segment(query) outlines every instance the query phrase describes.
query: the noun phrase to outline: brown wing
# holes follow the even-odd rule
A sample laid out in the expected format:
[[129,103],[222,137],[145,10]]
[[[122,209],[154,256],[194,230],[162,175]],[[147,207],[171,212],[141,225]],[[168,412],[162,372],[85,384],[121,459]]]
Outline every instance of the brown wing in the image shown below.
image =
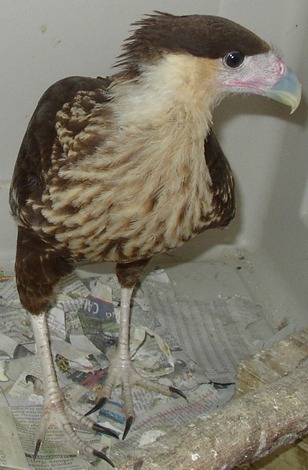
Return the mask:
[[80,91],[92,91],[99,90],[102,97],[109,84],[109,80],[101,78],[75,77],[66,78],[57,82],[46,91],[40,100],[36,108],[30,121],[19,151],[13,175],[10,193],[10,206],[13,215],[17,217],[22,224],[29,227],[36,222],[31,202],[37,203],[40,199],[44,188],[44,176],[50,168],[51,164],[52,149],[55,144],[56,136],[55,122],[57,112],[62,109],[64,104],[72,101],[75,95]]
[[213,214],[209,214],[209,218],[213,217],[213,223],[205,228],[213,228],[227,225],[233,218],[235,214],[234,182],[230,166],[212,129],[207,137],[204,146],[204,153],[209,173],[211,177],[213,193]]
[[64,249],[59,247],[57,241],[51,236],[45,234],[43,238],[34,227],[40,225],[42,216],[41,211],[37,209],[41,202],[43,193],[46,183],[46,174],[54,163],[52,159],[57,153],[52,150],[57,143],[56,130],[56,116],[66,103],[70,103],[79,91],[92,92],[97,90],[101,100],[105,98],[105,91],[109,83],[107,79],[97,79],[78,77],[69,77],[54,84],[42,96],[31,119],[20,148],[13,175],[10,193],[10,204],[13,215],[17,218],[19,223],[15,266],[17,287],[22,305],[31,313],[36,314],[47,311],[53,300],[54,285],[64,276],[70,273],[73,268],[69,253]]

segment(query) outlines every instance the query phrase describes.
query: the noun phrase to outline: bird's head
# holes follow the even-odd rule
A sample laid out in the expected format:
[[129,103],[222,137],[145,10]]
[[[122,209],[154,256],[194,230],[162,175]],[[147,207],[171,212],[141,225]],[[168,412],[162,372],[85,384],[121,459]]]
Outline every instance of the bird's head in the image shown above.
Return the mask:
[[[229,20],[220,17],[199,15],[179,16],[157,12],[136,23],[137,28],[131,37],[125,43],[124,52],[120,57],[120,65],[124,66],[126,71],[137,75],[148,74],[150,69],[152,74],[155,69],[165,69],[165,74],[157,74],[157,80],[164,76],[166,81],[174,79],[180,81],[180,74],[183,82],[187,87],[191,86],[187,78],[191,74],[198,83],[199,89],[206,88],[206,96],[211,98],[210,108],[214,106],[225,96],[230,93],[241,93],[262,95],[283,103],[291,107],[291,112],[295,111],[300,101],[301,95],[301,87],[296,77],[281,58],[275,54],[269,45],[253,33],[241,26]],[[177,71],[172,75],[172,69]]]

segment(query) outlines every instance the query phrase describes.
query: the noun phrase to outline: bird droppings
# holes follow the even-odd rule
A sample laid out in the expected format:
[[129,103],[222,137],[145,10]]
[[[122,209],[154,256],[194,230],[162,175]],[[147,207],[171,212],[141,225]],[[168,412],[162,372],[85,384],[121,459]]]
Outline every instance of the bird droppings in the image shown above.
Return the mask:
[[47,24],[42,24],[40,28],[41,33],[44,34],[47,30]]
[[200,457],[201,456],[197,453],[193,453],[192,455],[191,453],[191,457],[192,461],[197,461]]
[[139,446],[142,447],[148,444],[150,444],[154,442],[160,437],[166,434],[167,433],[163,431],[156,429],[158,430],[152,430],[144,432],[141,437],[139,442]]

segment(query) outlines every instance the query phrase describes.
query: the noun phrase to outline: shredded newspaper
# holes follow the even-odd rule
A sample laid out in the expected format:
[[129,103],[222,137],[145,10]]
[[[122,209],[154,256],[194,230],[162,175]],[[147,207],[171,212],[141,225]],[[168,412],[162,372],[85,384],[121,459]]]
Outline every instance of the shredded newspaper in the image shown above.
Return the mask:
[[[133,296],[131,326],[131,351],[135,366],[142,375],[182,390],[189,400],[178,397],[166,397],[135,386],[133,390],[136,418],[126,441],[118,441],[105,436],[100,436],[78,428],[78,435],[98,449],[102,449],[116,462],[129,455],[136,446],[142,446],[178,424],[188,423],[202,414],[210,413],[232,397],[237,362],[258,353],[274,332],[265,320],[261,307],[245,297],[219,298],[209,304],[177,298],[166,272],[158,268],[144,278]],[[29,315],[20,305],[14,278],[2,275],[0,282],[0,467],[11,469],[64,469],[75,470],[91,468],[90,462],[76,451],[57,427],[51,426],[37,458],[33,461],[36,433],[43,406],[43,385],[39,359],[35,354],[35,345]],[[119,328],[120,288],[114,275],[105,275],[82,278],[72,274],[59,283],[57,301],[49,314],[50,339],[59,381],[67,399],[75,409],[85,414],[94,404],[97,396],[102,390],[107,373],[109,360],[115,352]],[[116,388],[108,404],[92,416],[94,420],[121,433],[125,425],[120,389]],[[105,461],[96,462],[98,469],[110,468]],[[261,336],[266,329],[267,337]]]

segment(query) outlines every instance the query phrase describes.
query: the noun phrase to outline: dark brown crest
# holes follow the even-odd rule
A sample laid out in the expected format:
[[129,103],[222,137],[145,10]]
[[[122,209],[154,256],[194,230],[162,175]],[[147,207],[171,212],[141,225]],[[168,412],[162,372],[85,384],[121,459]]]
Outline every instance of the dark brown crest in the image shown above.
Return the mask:
[[119,58],[120,60],[117,65],[123,65],[128,69],[138,70],[138,65],[145,62],[152,61],[166,53],[188,53],[197,57],[204,57],[214,59],[222,57],[231,51],[240,51],[246,55],[253,55],[268,52],[270,48],[268,44],[256,35],[245,28],[227,19],[221,17],[201,15],[175,16],[167,13],[155,12],[155,14],[149,15],[134,24],[137,28],[129,39],[125,40],[123,53]]

